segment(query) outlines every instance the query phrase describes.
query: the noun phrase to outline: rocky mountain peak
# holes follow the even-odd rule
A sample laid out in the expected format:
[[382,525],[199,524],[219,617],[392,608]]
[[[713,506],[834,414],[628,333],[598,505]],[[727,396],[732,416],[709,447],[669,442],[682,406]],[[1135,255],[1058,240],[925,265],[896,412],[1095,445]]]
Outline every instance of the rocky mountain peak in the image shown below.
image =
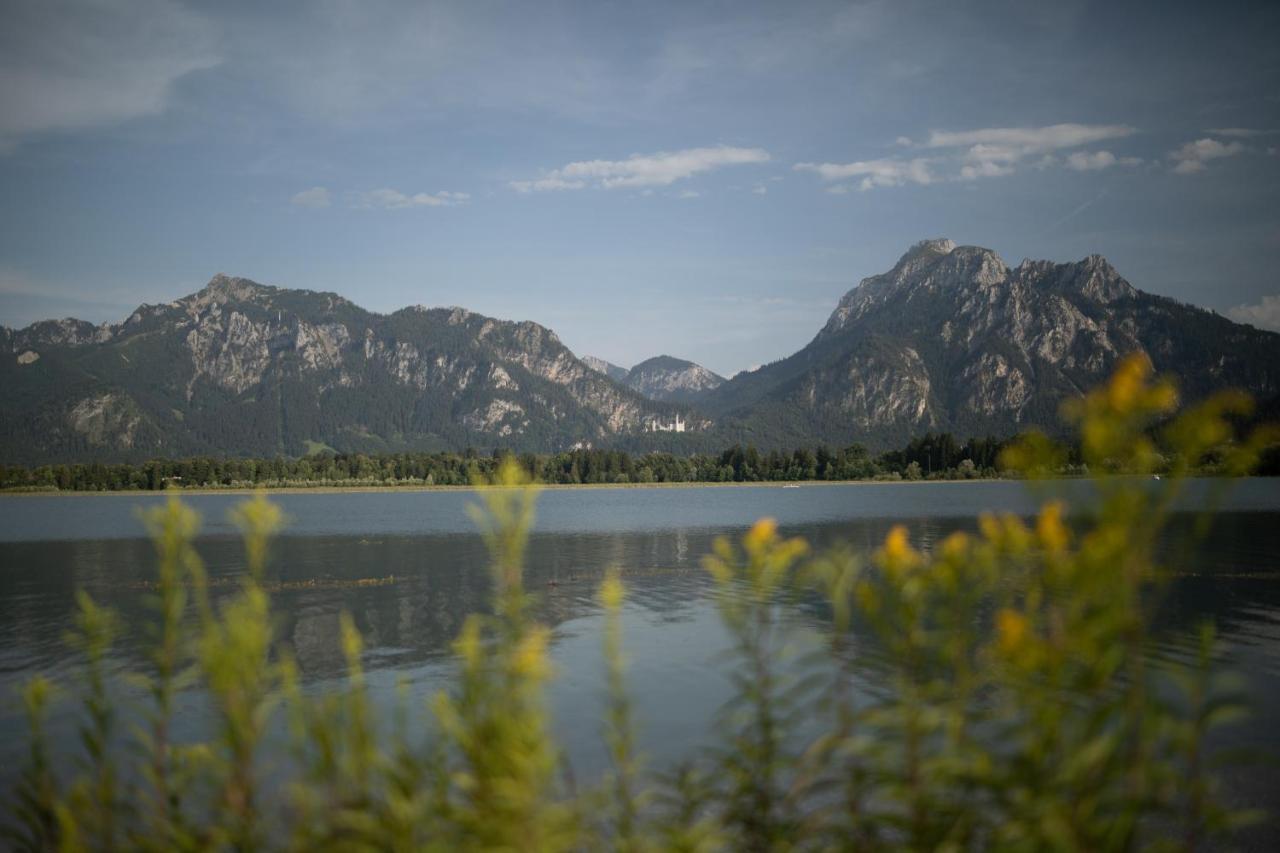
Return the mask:
[[1097,254],[1092,254],[1078,262],[1059,264],[1041,260],[1024,260],[1013,272],[1013,278],[1029,285],[1046,289],[1071,297],[1082,297],[1094,303],[1105,305],[1123,299],[1135,297],[1139,291],[1121,276],[1106,258]]
[[1077,274],[1071,279],[1079,293],[1103,303],[1109,303],[1122,298],[1133,297],[1137,292],[1116,270],[1105,258],[1097,254],[1092,254],[1077,264]]
[[962,286],[968,284],[975,284],[982,287],[988,287],[1000,284],[1007,280],[1010,272],[1008,266],[998,254],[992,250],[975,246],[964,246],[955,248],[946,255],[938,260],[931,272],[930,278],[937,284],[943,286]]
[[1008,279],[1009,270],[1004,261],[992,250],[975,246],[959,246],[951,239],[940,238],[921,241],[910,248],[888,272],[864,279],[843,297],[820,334],[827,335],[839,332],[860,316],[906,292],[922,288],[929,290],[951,289],[975,284],[981,287],[989,287],[1001,284]]
[[274,289],[245,278],[234,277],[219,273],[212,277],[206,286],[197,292],[179,300],[179,304],[186,308],[189,313],[196,314],[212,306],[217,306],[240,302],[255,302]]
[[866,278],[842,298],[820,336],[839,332],[861,317],[891,304],[896,305],[918,293],[936,294],[962,290],[989,294],[981,299],[995,298],[991,293],[1007,291],[1011,287],[1025,286],[1033,291],[1054,293],[1070,301],[1082,301],[1096,305],[1109,305],[1121,299],[1133,298],[1138,292],[1102,255],[1093,254],[1079,261],[1066,263],[1025,259],[1012,270],[994,250],[977,246],[957,246],[951,239],[924,240],[910,248],[889,272]]
[[738,419],[754,431],[775,424],[797,436],[820,434],[833,442],[856,433],[893,443],[912,432],[945,429],[961,435],[1008,434],[1033,426],[1055,429],[1061,402],[1103,382],[1118,360],[1133,352],[1145,353],[1161,372],[1176,374],[1186,399],[1193,400],[1225,387],[1240,387],[1265,400],[1280,392],[1280,336],[1237,325],[1208,312],[1138,291],[1101,255],[1066,263],[1025,259],[1013,270],[992,250],[938,240],[914,245],[890,271],[867,278],[844,296],[819,337],[796,355],[731,380],[700,404],[723,422]]
[[900,267],[915,263],[929,263],[949,254],[957,248],[957,244],[953,240],[946,238],[935,238],[922,240],[912,246],[904,253],[895,266]]
[[650,399],[672,402],[694,403],[700,396],[717,388],[725,382],[724,378],[693,362],[666,355],[661,355],[639,363],[627,372],[623,383]]

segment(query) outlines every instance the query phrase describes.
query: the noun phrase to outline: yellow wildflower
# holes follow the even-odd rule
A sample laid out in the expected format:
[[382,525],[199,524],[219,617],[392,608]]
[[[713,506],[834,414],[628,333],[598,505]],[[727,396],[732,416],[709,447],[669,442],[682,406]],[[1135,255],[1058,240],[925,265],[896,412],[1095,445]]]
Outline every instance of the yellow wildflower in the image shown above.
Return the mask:
[[961,561],[965,556],[970,544],[969,536],[963,532],[957,531],[947,536],[940,545],[939,552],[943,559],[950,561]]
[[514,673],[527,677],[536,678],[544,678],[550,673],[546,658],[546,651],[548,639],[548,633],[545,629],[537,628],[529,632],[520,642],[514,653],[512,660],[512,668]]
[[1066,549],[1070,534],[1063,521],[1063,506],[1061,502],[1056,501],[1045,504],[1037,521],[1036,529],[1041,546],[1047,551],[1053,553],[1060,553]]
[[1139,402],[1139,395],[1151,370],[1151,364],[1144,354],[1134,353],[1121,361],[1117,367],[1113,377],[1107,388],[1107,401],[1115,412],[1128,412]]
[[1029,631],[1029,622],[1025,615],[1012,609],[1003,608],[996,613],[996,626],[998,649],[1007,656],[1011,656],[1021,649]]
[[886,560],[897,562],[902,562],[913,556],[914,552],[909,544],[907,531],[904,525],[895,525],[886,537],[883,553]]
[[777,537],[777,524],[775,519],[766,517],[758,520],[744,538],[744,546],[748,553],[756,553],[761,551]]

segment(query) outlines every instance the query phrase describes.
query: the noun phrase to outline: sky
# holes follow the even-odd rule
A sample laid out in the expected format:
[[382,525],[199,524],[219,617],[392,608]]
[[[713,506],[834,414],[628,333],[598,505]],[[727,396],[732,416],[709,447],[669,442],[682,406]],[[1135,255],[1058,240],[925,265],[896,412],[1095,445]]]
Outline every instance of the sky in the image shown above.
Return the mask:
[[1200,305],[1261,327],[1280,328],[1280,4],[1272,2],[812,2],[391,2],[380,0],[185,3],[169,0],[0,0],[0,324],[17,327],[48,316],[121,321],[139,304],[170,301],[197,290],[219,271],[278,286],[338,292],[370,310],[457,305],[494,316],[543,322],[574,350],[627,366],[659,353],[689,358],[725,375],[786,356],[812,339],[842,294],[926,237],[995,248],[1011,265],[1026,257],[1066,261],[1103,253],[1136,287]]

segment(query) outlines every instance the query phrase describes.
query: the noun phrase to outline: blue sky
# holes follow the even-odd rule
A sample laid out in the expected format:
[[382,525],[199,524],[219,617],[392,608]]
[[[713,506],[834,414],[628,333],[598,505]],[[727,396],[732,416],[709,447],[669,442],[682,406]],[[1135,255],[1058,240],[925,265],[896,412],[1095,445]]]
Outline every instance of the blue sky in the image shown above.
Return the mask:
[[725,374],[787,355],[811,339],[841,295],[922,238],[940,236],[996,249],[1012,264],[1025,257],[1071,260],[1101,252],[1136,286],[1280,329],[1280,3],[903,2],[827,3],[397,3],[374,1],[184,3],[167,0],[6,0],[0,46],[0,323],[15,326],[53,315],[119,321],[139,303],[177,299],[220,271],[282,286],[336,291],[373,310],[388,311],[408,304],[449,305],[550,325],[572,349],[628,365],[659,352],[688,357]]

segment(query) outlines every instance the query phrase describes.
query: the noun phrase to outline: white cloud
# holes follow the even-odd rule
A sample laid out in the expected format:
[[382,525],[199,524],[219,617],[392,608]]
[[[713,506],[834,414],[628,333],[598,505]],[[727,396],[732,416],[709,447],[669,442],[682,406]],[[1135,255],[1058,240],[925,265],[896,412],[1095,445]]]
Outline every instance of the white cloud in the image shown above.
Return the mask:
[[326,208],[330,206],[330,195],[327,189],[321,186],[317,186],[306,190],[299,192],[292,197],[291,204],[298,206],[312,208]]
[[675,195],[677,198],[684,199],[691,199],[700,197],[701,193],[694,190],[684,190]]
[[1269,295],[1263,297],[1257,304],[1244,304],[1228,309],[1225,315],[1238,322],[1247,323],[1259,328],[1280,331],[1280,295]]
[[556,177],[548,177],[532,181],[510,181],[510,186],[519,192],[526,193],[536,191],[571,190],[585,188],[586,181],[571,181]]
[[[969,181],[1011,175],[1026,163],[1039,170],[1061,165],[1078,171],[1103,169],[1117,165],[1136,165],[1142,161],[1137,158],[1121,158],[1109,151],[1072,151],[1064,157],[1053,153],[1131,135],[1137,131],[1128,125],[1090,125],[1066,123],[1039,127],[998,127],[964,131],[931,131],[925,142],[918,144],[906,137],[899,137],[894,144],[904,147],[922,147],[936,150],[937,155],[909,159],[887,158],[842,164],[799,163],[794,168],[815,172],[828,182],[860,177],[858,188],[863,191],[876,187],[900,186],[911,183],[923,185],[949,180]],[[827,189],[835,193],[847,192],[850,188],[843,185]]]
[[90,3],[61,0],[23,0],[5,5],[4,24],[0,32],[0,151],[11,150],[26,136],[49,131],[67,131],[112,124],[165,111],[175,83],[188,73],[216,66],[221,60],[215,48],[214,28],[202,17],[170,0],[100,0]]
[[1225,143],[1211,138],[1204,138],[1186,144],[1169,154],[1170,158],[1176,163],[1172,170],[1178,174],[1193,174],[1204,170],[1208,161],[1234,156],[1243,153],[1246,149],[1242,143],[1235,141]]
[[1065,163],[1067,167],[1077,171],[1092,171],[1106,169],[1116,165],[1129,166],[1136,166],[1142,163],[1141,158],[1127,157],[1118,159],[1112,152],[1105,150],[1091,152],[1081,151],[1073,152],[1066,157]]
[[760,195],[764,195],[768,193],[767,187],[761,184],[762,185],[757,185],[750,191],[754,194]]
[[592,186],[605,189],[652,186],[665,186],[700,173],[727,166],[768,162],[769,154],[761,148],[741,148],[722,145],[646,155],[634,155],[625,160],[594,160],[573,162],[549,172],[540,179],[510,182],[511,188],[523,193],[552,190],[574,190]]
[[[959,175],[959,180],[975,180],[979,178],[999,177],[1012,174],[1015,170],[1014,165],[1017,159],[1012,159],[1001,153],[983,151],[980,155],[971,152],[966,158],[967,162],[962,166]],[[984,146],[975,146],[975,148],[987,148]]]
[[[925,146],[937,149],[964,149],[961,155],[962,166],[958,177],[963,180],[1011,175],[1026,158],[1041,154],[1037,168],[1045,168],[1055,162],[1050,152],[1083,146],[1101,141],[1126,137],[1134,133],[1135,129],[1127,125],[1087,125],[1066,123],[1040,127],[1015,127],[987,128],[968,131],[932,131]],[[1078,168],[1068,157],[1067,166]],[[1106,168],[1099,164],[1090,168]]]
[[1049,126],[988,128],[966,131],[932,131],[926,144],[929,148],[953,148],[982,146],[991,153],[1024,155],[1066,148],[1073,148],[1102,141],[1130,136],[1137,130],[1127,125],[1089,125],[1064,123]]
[[840,181],[860,177],[859,188],[864,191],[877,187],[889,187],[912,183],[924,185],[934,182],[935,178],[930,171],[928,159],[922,158],[907,160],[885,158],[844,164],[826,163],[798,163],[793,168],[798,171],[812,171],[828,182]]
[[377,208],[390,210],[417,207],[434,207],[458,205],[467,201],[471,197],[468,193],[441,191],[435,194],[421,192],[410,195],[393,189],[385,188],[366,192],[357,193],[352,196],[352,206],[361,209]]

